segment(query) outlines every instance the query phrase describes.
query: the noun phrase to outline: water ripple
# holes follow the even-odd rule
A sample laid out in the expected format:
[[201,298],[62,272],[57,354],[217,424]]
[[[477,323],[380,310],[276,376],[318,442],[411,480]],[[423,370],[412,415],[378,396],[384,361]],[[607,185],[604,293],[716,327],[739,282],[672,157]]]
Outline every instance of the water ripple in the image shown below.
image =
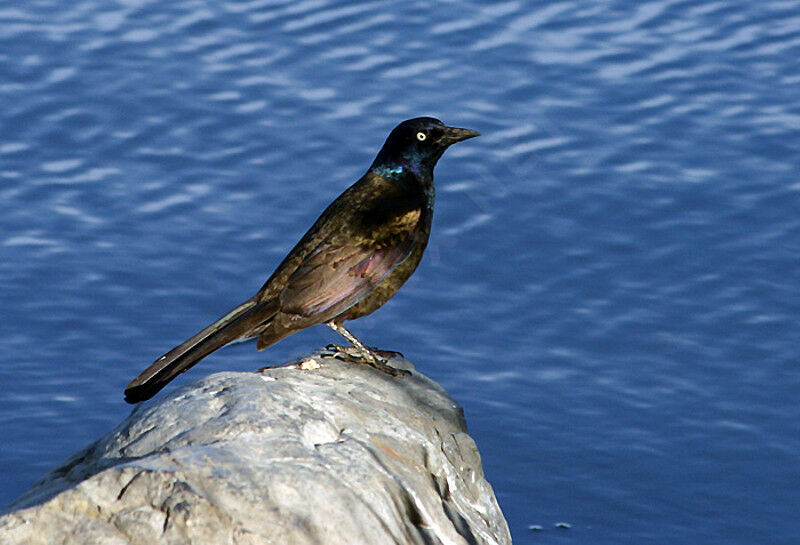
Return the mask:
[[[780,507],[800,504],[789,470],[799,444],[796,359],[800,162],[800,13],[795,2],[686,2],[682,0],[563,2],[334,3],[329,0],[221,2],[77,2],[26,2],[0,8],[0,276],[4,365],[0,377],[8,398],[0,400],[0,419],[7,423],[0,465],[13,468],[0,486],[9,500],[53,464],[124,416],[118,389],[156,354],[254,291],[328,202],[364,171],[389,129],[401,118],[427,114],[482,131],[485,136],[448,151],[437,169],[437,209],[429,250],[419,270],[390,304],[353,327],[375,343],[401,349],[464,403],[490,477],[519,543],[525,543],[530,517],[572,516],[574,536],[621,543],[657,541],[666,534],[687,542],[752,543],[770,532],[776,543],[795,533]],[[274,362],[332,339],[314,329],[269,349]],[[232,349],[197,372],[252,365],[252,353]]]

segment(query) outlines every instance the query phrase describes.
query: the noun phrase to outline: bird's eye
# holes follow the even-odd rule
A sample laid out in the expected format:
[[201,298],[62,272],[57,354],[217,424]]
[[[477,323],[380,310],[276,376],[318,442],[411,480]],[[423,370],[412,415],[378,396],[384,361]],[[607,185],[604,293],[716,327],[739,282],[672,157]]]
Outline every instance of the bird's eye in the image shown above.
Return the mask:
[[417,140],[421,142],[426,140],[427,136],[424,132],[418,132],[416,135]]

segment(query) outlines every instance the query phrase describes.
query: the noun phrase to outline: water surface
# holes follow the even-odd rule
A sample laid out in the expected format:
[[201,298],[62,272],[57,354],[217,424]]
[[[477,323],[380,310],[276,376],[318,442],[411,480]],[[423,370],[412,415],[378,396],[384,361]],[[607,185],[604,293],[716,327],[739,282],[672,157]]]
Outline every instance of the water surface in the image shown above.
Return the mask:
[[[131,411],[122,401],[122,387],[153,359],[254,293],[328,202],[365,171],[389,130],[402,119],[428,114],[485,135],[449,150],[437,168],[437,210],[429,251],[416,274],[391,303],[351,328],[370,343],[402,351],[465,407],[468,424],[517,543],[620,543],[789,544],[798,539],[800,378],[797,359],[800,210],[800,3],[788,1],[642,1],[340,3],[326,0],[225,2],[44,1],[0,4],[0,427],[0,504],[12,500],[55,464],[111,428]],[[317,326],[258,354],[248,343],[221,350],[176,382],[181,385],[218,370],[249,370],[298,355],[336,339],[326,328]]]

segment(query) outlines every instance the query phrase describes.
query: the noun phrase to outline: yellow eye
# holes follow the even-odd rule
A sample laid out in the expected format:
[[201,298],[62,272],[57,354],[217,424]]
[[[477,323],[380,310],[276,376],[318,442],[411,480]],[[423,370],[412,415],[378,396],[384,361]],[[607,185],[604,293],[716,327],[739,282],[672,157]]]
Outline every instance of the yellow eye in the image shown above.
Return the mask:
[[416,135],[417,140],[421,142],[426,140],[427,136],[424,132],[418,132]]

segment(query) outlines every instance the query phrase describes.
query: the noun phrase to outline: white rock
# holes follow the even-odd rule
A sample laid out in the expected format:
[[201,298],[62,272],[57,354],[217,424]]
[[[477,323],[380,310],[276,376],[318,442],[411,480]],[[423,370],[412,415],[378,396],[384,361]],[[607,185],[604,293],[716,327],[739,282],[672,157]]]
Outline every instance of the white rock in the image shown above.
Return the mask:
[[[350,544],[511,544],[510,534],[490,486],[484,479],[477,448],[467,433],[461,408],[438,385],[416,372],[410,377],[391,377],[370,368],[313,354],[320,367],[303,371],[296,365],[248,373],[220,373],[136,407],[130,416],[108,435],[78,453],[10,505],[0,519],[0,543],[30,545],[60,543],[113,544]],[[395,359],[391,365],[410,368],[408,361]]]

